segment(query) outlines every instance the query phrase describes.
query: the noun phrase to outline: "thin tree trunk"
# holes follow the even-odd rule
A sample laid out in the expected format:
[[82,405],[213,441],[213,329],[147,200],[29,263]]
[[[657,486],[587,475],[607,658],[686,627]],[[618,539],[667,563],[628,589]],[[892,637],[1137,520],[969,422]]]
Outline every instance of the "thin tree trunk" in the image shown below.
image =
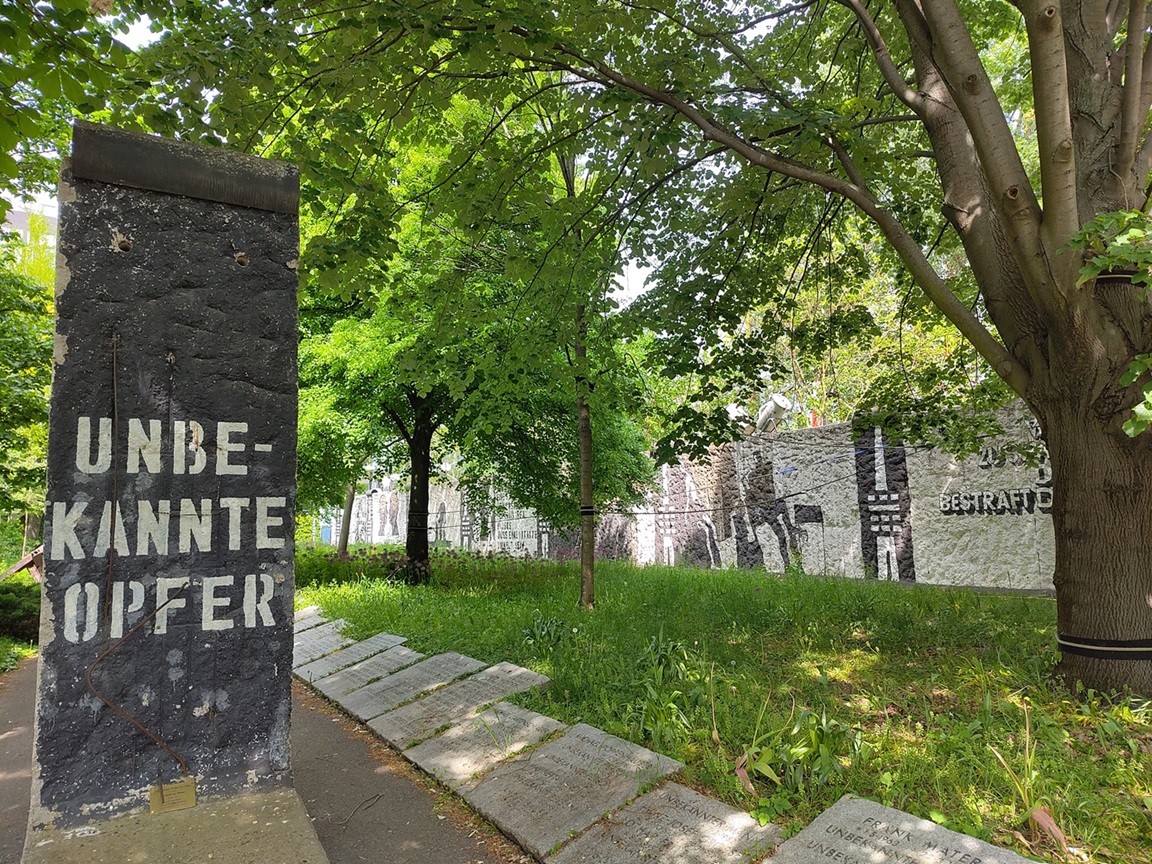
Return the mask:
[[347,556],[349,541],[351,521],[352,514],[356,491],[356,482],[352,481],[347,487],[345,500],[338,543],[337,552],[338,556]]
[[582,303],[576,310],[576,338],[574,348],[578,372],[576,379],[577,396],[581,530],[581,572],[580,605],[586,609],[594,609],[594,580],[596,525],[593,494],[593,457],[590,409],[587,401],[588,383],[585,375],[587,323],[585,316],[585,307]]
[[43,518],[40,514],[26,513],[24,522],[23,545],[22,555],[26,553],[28,548],[37,545],[42,535]]
[[1063,402],[1048,411],[1044,433],[1052,463],[1053,483],[1052,517],[1055,534],[1055,583],[1062,658],[1056,671],[1068,681],[1101,691],[1120,690],[1126,685],[1144,696],[1152,696],[1152,515],[1152,447],[1144,437],[1129,439],[1119,426],[1128,412],[1114,412],[1103,420],[1095,410],[1077,410]]
[[418,413],[409,445],[411,475],[406,540],[406,556],[408,561],[409,581],[415,584],[425,584],[430,576],[428,526],[429,491],[431,460],[431,442],[433,431],[426,419]]

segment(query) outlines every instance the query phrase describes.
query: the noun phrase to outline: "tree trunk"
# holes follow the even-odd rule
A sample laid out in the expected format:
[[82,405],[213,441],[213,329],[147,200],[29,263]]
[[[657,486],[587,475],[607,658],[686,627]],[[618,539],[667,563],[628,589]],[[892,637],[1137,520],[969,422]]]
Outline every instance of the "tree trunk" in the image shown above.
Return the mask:
[[27,553],[28,548],[38,545],[42,536],[43,516],[39,514],[25,513],[23,540],[23,550],[22,555]]
[[430,577],[428,527],[429,493],[431,458],[431,441],[434,429],[418,411],[413,431],[409,440],[410,472],[411,479],[406,538],[406,555],[408,563],[408,581],[414,584],[425,584]]
[[586,609],[594,609],[594,580],[596,525],[593,492],[593,455],[590,410],[587,400],[588,382],[585,374],[587,322],[585,316],[585,308],[582,304],[577,307],[576,318],[576,338],[574,348],[579,372],[576,378],[578,426],[580,502],[581,566],[580,605]]
[[352,514],[356,491],[356,482],[354,481],[348,485],[345,500],[337,549],[337,554],[342,557],[348,555],[348,549]]
[[1053,484],[1052,520],[1055,533],[1055,576],[1058,627],[1062,657],[1056,671],[1072,685],[1075,681],[1098,691],[1120,690],[1126,685],[1141,695],[1152,696],[1152,532],[1152,448],[1144,436],[1131,440],[1120,429],[1128,411],[1110,411],[1104,419],[1095,411],[1076,410],[1064,402],[1045,412],[1044,435],[1052,464]]

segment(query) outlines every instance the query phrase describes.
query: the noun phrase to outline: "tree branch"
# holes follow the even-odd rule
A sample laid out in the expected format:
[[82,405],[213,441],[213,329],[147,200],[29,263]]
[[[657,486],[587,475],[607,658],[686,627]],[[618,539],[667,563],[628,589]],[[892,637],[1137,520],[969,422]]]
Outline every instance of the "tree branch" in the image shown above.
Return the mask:
[[1133,169],[1137,154],[1137,143],[1147,119],[1147,108],[1142,113],[1143,95],[1143,73],[1145,61],[1144,52],[1146,9],[1146,0],[1130,0],[1127,31],[1124,50],[1124,75],[1121,110],[1121,126],[1115,171],[1125,181]]
[[[552,49],[577,62],[571,63],[555,61],[558,67],[587,80],[610,81],[614,85],[642,96],[649,101],[670,107],[701,131],[705,140],[720,143],[753,165],[818,186],[849,200],[876,222],[928,297],[974,346],[1016,393],[1024,395],[1029,375],[996,338],[952,292],[947,283],[935,270],[916,241],[893,214],[881,205],[863,188],[833,175],[822,172],[749,143],[694,106],[673,94],[648,85],[598,61],[585,58],[568,46],[558,43]],[[547,62],[535,57],[534,62]]]
[[1072,133],[1063,23],[1058,4],[1052,0],[1027,0],[1023,5],[1032,62],[1034,96],[1044,207],[1042,232],[1052,253],[1066,246],[1079,226],[1075,151]]
[[[1043,259],[1040,237],[1041,211],[1016,147],[1008,122],[954,0],[937,0],[922,7],[911,0],[897,0],[898,11],[915,40],[927,39],[926,48],[932,63],[939,70],[972,138],[990,193],[990,199],[1002,218],[1011,244],[1033,292],[1051,280]],[[928,34],[919,33],[918,28],[925,21],[930,29]]]
[[891,56],[889,49],[877,24],[859,0],[836,0],[855,14],[867,38],[878,66],[889,87],[898,99],[919,115],[923,112],[923,97],[907,84]]
[[401,436],[409,447],[413,445],[413,440],[412,436],[409,432],[405,423],[398,413],[390,406],[384,403],[381,406],[386,414],[387,414],[394,424]]

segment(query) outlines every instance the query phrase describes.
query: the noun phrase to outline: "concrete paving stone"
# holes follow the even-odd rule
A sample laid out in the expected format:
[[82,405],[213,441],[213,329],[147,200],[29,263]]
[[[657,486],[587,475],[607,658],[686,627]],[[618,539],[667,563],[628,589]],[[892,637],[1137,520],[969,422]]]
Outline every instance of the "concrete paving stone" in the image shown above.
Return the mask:
[[607,812],[619,808],[644,788],[684,768],[681,763],[584,724],[578,724],[563,736],[498,766],[476,783],[461,787],[461,794],[471,806],[542,861],[563,842],[589,828]]
[[420,768],[453,789],[501,763],[525,748],[569,727],[549,717],[508,703],[497,703],[485,711],[453,726],[441,734],[407,750],[404,755]]
[[315,606],[310,606],[296,612],[294,619],[294,633],[298,634],[304,631],[320,625],[327,622],[329,620],[319,612],[319,608]]
[[455,652],[449,652],[428,658],[375,682],[360,688],[336,700],[347,711],[362,720],[369,721],[380,715],[416,698],[422,694],[450,683],[458,678],[484,668],[486,664]]
[[320,659],[298,666],[294,671],[296,675],[306,682],[311,682],[328,676],[406,641],[407,638],[386,633],[380,633],[367,639],[352,644]]
[[387,650],[324,678],[313,682],[314,687],[329,698],[338,701],[343,697],[391,674],[425,659],[425,655],[401,645]]
[[752,864],[763,859],[779,839],[780,829],[775,825],[761,826],[748,814],[675,783],[667,783],[642,796],[626,807],[613,813],[547,860],[547,864],[627,864],[642,860],[671,864]]
[[314,661],[335,651],[352,644],[353,640],[340,634],[340,628],[344,625],[344,621],[332,621],[308,630],[294,636],[293,667],[298,667]]
[[546,686],[551,682],[548,677],[511,663],[497,664],[463,680],[449,685],[409,704],[386,713],[372,720],[369,725],[391,745],[402,750],[433,735],[437,730],[463,721],[483,707],[515,693]]
[[831,861],[860,861],[869,864],[1007,864],[1033,864],[1021,856],[972,837],[948,830],[934,823],[862,798],[846,795],[795,836],[782,844],[769,864],[826,864]]

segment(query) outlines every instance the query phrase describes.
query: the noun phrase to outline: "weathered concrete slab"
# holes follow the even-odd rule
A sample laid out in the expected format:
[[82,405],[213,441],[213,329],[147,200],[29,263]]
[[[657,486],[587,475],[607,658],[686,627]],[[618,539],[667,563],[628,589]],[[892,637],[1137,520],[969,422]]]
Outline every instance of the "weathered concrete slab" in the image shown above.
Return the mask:
[[380,680],[352,692],[336,700],[347,711],[360,719],[368,721],[425,693],[485,667],[481,661],[453,652],[449,652],[428,658]]
[[304,805],[293,789],[280,789],[206,801],[192,808],[158,815],[146,814],[123,817],[79,830],[50,830],[29,834],[21,864],[124,864],[128,862],[163,862],[167,864],[203,864],[208,861],[232,864],[327,864],[328,860]]
[[404,751],[406,758],[450,787],[455,788],[501,763],[525,748],[569,727],[551,718],[508,703],[498,703],[487,710],[450,728],[442,734]]
[[306,630],[321,625],[329,620],[319,612],[319,608],[315,606],[310,606],[296,612],[294,618],[294,633],[298,634]]
[[338,701],[343,697],[376,681],[424,659],[425,655],[403,646],[396,646],[313,683],[316,688],[327,697]]
[[560,738],[498,766],[476,784],[462,787],[463,798],[475,809],[542,861],[561,843],[588,828],[610,810],[617,809],[636,796],[641,789],[683,768],[681,763],[581,723]]
[[463,721],[483,707],[515,693],[545,687],[551,682],[548,677],[507,662],[492,666],[468,678],[445,687],[412,703],[384,714],[371,721],[369,725],[391,745],[402,750],[433,735],[436,731]]
[[778,840],[780,829],[773,825],[762,827],[748,814],[675,783],[667,783],[647,793],[628,806],[612,814],[547,860],[548,864],[628,864],[640,860],[672,864],[751,864],[764,858]]
[[294,636],[293,667],[296,668],[321,658],[353,643],[352,639],[341,635],[340,628],[344,626],[344,621],[332,621]]
[[848,864],[1003,864],[1033,864],[1020,856],[974,838],[951,831],[931,822],[862,798],[846,795],[798,834],[781,845],[770,864],[827,864],[832,861]]
[[[57,257],[55,352],[48,437],[43,596],[31,830],[74,828],[148,806],[152,787],[194,774],[203,799],[290,784],[288,732],[293,622],[297,385],[297,226],[297,169],[207,147],[80,123],[74,129],[72,160],[62,166]],[[271,190],[280,210],[266,211],[247,193],[253,185]]]
[[336,673],[374,655],[401,644],[406,641],[406,637],[385,633],[380,633],[367,639],[350,645],[320,659],[298,666],[294,671],[297,676],[309,683]]

